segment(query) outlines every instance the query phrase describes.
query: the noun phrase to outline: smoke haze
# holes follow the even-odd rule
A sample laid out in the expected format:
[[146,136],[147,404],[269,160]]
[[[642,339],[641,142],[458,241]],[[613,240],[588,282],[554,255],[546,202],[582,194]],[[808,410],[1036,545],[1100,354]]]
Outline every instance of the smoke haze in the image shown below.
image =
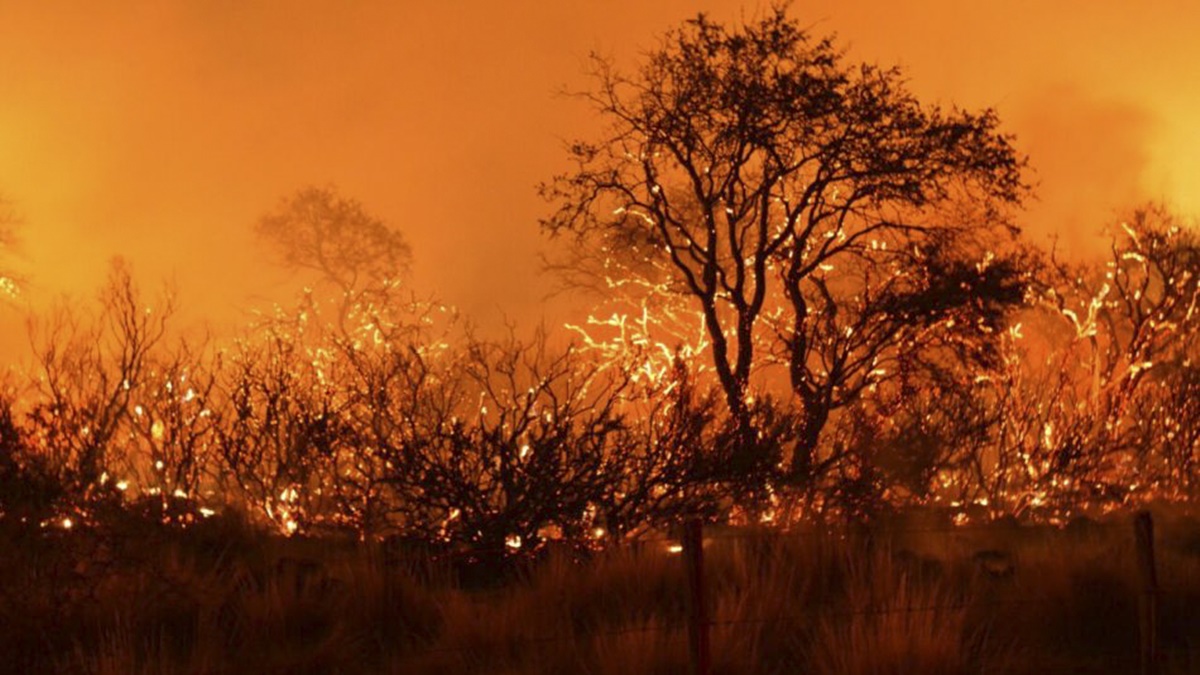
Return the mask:
[[[554,95],[558,89],[584,87],[583,58],[595,49],[629,63],[664,30],[702,10],[725,22],[756,13],[737,2],[462,2],[436,3],[205,2],[183,3],[0,2],[0,191],[24,218],[19,266],[28,274],[34,303],[64,293],[87,295],[99,285],[112,255],[128,257],[145,286],[172,279],[189,314],[228,321],[249,303],[289,288],[287,276],[271,267],[251,236],[254,221],[303,184],[332,184],[405,233],[414,251],[413,283],[483,323],[554,321],[564,302],[544,303],[552,283],[539,273],[537,219],[546,211],[533,186],[564,168],[562,141],[590,134],[597,120],[580,102]],[[819,33],[837,32],[853,59],[903,66],[918,97],[943,105],[994,106],[1032,162],[1039,199],[1030,203],[1024,225],[1037,238],[1057,237],[1060,247],[1083,253],[1098,246],[1098,229],[1118,211],[1142,199],[1163,199],[1189,213],[1200,209],[1189,185],[1200,173],[1200,136],[1192,117],[1200,103],[1195,28],[1200,26],[1200,7],[1191,2],[1046,2],[967,3],[933,0],[905,3],[903,16],[890,1],[796,2],[790,12]],[[13,317],[5,317],[5,334],[20,330]]]

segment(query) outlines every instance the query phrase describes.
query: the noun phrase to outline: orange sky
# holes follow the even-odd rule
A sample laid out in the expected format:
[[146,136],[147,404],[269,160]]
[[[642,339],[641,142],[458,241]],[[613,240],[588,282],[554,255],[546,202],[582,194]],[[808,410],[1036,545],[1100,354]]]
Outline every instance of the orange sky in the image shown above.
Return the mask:
[[[756,8],[737,2],[661,0],[369,2],[24,2],[0,0],[0,190],[24,216],[22,264],[34,281],[34,296],[90,292],[100,283],[109,257],[123,253],[144,280],[174,278],[184,305],[196,312],[227,318],[251,296],[268,291],[262,256],[250,237],[252,222],[298,186],[331,182],[407,234],[414,250],[414,282],[487,324],[505,315],[529,322],[541,314],[548,284],[537,273],[538,217],[546,211],[533,186],[562,168],[562,140],[587,133],[595,119],[575,102],[553,96],[559,85],[580,85],[583,56],[593,48],[629,59],[664,29],[701,10],[727,21]],[[1095,230],[1114,210],[1145,198],[1165,199],[1190,212],[1200,212],[1200,198],[1185,189],[1200,173],[1200,45],[1200,3],[1184,0],[967,3],[957,0],[794,2],[791,13],[819,32],[838,32],[855,58],[905,66],[912,88],[928,101],[996,107],[1038,170],[1039,200],[1031,204],[1025,221],[1033,233],[1059,232],[1063,247],[1096,247]],[[4,332],[20,330],[10,316]]]

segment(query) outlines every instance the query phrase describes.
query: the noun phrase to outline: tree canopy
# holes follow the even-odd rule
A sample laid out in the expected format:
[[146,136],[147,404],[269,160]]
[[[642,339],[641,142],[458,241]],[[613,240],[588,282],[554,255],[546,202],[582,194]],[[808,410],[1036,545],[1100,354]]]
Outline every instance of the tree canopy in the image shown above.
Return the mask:
[[749,421],[753,396],[752,375],[771,365],[782,366],[803,420],[794,466],[811,465],[811,453],[832,411],[854,402],[863,391],[895,381],[932,351],[981,359],[1007,307],[1022,302],[1025,262],[1005,244],[1016,231],[1008,216],[1028,192],[1021,175],[1025,163],[991,110],[972,112],[922,104],[907,89],[899,69],[848,63],[833,39],[812,36],[779,8],[759,20],[727,28],[702,15],[669,32],[631,76],[603,57],[593,57],[593,86],[581,94],[608,124],[600,136],[568,145],[572,169],[542,185],[542,193],[555,207],[542,226],[552,235],[571,236],[576,251],[569,269],[612,286],[634,287],[681,301],[702,316],[712,365],[733,417]]

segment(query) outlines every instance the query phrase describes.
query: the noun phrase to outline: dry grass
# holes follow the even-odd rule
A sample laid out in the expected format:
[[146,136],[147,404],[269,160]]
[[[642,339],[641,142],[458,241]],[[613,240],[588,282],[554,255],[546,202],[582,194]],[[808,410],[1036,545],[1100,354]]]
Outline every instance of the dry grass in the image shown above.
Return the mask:
[[[461,585],[448,565],[395,561],[380,546],[261,538],[235,529],[210,538],[158,533],[107,543],[106,559],[84,533],[56,541],[2,542],[0,566],[9,579],[0,608],[0,658],[16,672],[173,675],[219,673],[576,673],[623,675],[684,672],[689,661],[682,561],[659,542],[578,557],[557,554],[484,589]],[[1127,673],[1136,654],[1136,588],[1128,528],[1120,524],[1086,533],[998,529],[915,539],[878,533],[868,538],[822,534],[717,533],[705,548],[714,672],[722,675],[1035,673],[1082,669],[1094,673]],[[1164,672],[1193,672],[1193,650],[1200,642],[1200,554],[1165,534],[1160,554]]]
[[978,664],[985,660],[980,652],[979,631],[968,623],[965,598],[937,581],[921,580],[893,569],[886,557],[881,556],[869,565],[855,565],[844,596],[826,607],[817,615],[808,640],[811,672],[820,675],[958,675],[978,671]]

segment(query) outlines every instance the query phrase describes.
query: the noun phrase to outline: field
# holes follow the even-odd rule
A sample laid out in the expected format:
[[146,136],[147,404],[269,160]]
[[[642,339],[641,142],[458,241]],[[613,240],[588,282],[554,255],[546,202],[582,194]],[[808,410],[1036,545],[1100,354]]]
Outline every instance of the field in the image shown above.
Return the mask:
[[[0,545],[0,657],[10,672],[119,674],[246,673],[577,673],[614,674],[687,672],[689,664],[684,558],[667,534],[600,550],[546,550],[531,558],[417,550],[402,543],[273,537],[254,531],[235,516],[218,515],[184,531],[132,522],[92,531],[5,530]],[[711,635],[712,673],[730,674],[1137,673],[1140,587],[1131,517],[1118,515],[1100,521],[1078,520],[1061,529],[1002,523],[953,527],[932,518],[913,517],[859,530],[777,532],[708,527],[705,532],[703,577]],[[1200,523],[1185,517],[1157,514],[1158,658],[1163,673],[1190,673],[1200,668]]]

